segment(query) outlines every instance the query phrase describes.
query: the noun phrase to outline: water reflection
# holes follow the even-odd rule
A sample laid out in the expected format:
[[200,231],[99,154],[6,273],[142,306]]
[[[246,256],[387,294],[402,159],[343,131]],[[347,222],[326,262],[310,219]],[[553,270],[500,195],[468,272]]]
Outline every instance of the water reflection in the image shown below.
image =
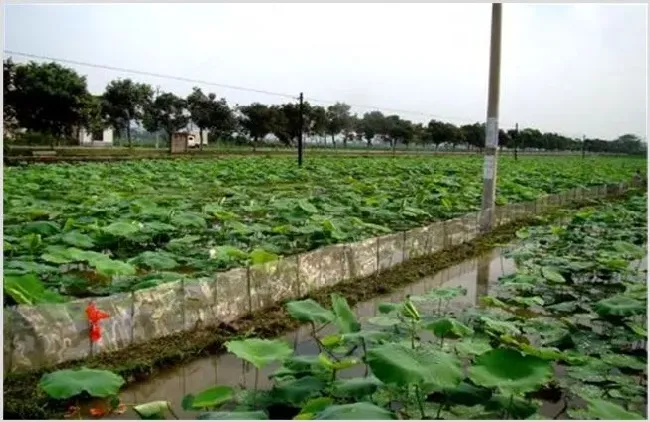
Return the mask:
[[[194,417],[193,413],[183,411],[180,404],[186,394],[199,392],[214,385],[226,385],[253,388],[255,381],[255,368],[229,354],[200,359],[180,367],[170,368],[145,381],[131,385],[121,395],[123,402],[132,404],[160,400],[170,400],[180,419]],[[452,299],[449,306],[453,308],[459,308],[477,305],[479,296],[488,294],[491,286],[500,276],[513,273],[515,269],[513,261],[502,257],[500,248],[485,255],[443,270],[416,283],[410,285],[399,291],[355,305],[355,312],[362,321],[377,314],[377,305],[382,302],[397,302],[403,300],[406,295],[422,295],[436,287],[465,287],[468,295]],[[304,326],[284,337],[287,342],[293,345],[298,354],[318,354],[318,347],[310,338],[310,326]],[[272,383],[268,378],[278,367],[278,364],[272,364],[260,371],[258,379],[258,388],[263,389],[270,388]],[[327,326],[318,335],[326,335],[335,332],[334,326]],[[130,410],[119,417],[123,419],[134,419],[134,414]]]

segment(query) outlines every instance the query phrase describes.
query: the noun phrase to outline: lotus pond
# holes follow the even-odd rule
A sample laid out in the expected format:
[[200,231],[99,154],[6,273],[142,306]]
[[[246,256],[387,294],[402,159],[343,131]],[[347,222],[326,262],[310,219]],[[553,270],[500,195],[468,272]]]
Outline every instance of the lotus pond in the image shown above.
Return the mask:
[[[622,202],[579,211],[568,222],[522,229],[516,233],[520,241],[507,254],[518,265],[515,273],[500,278],[492,296],[483,296],[479,308],[449,310],[448,302],[466,293],[460,288],[439,288],[418,296],[411,296],[398,303],[379,303],[378,314],[363,326],[342,296],[333,293],[329,308],[309,299],[286,303],[289,315],[310,326],[320,353],[300,356],[284,341],[245,337],[225,343],[228,351],[259,369],[278,361],[281,365],[271,376],[274,385],[269,389],[242,389],[219,385],[186,396],[182,401],[182,408],[195,411],[198,419],[617,419],[645,419],[647,400],[647,272],[642,263],[647,254],[647,195],[636,195]],[[77,400],[93,397],[97,400],[91,411],[96,417],[131,408],[142,418],[162,419],[173,415],[169,401],[122,405],[116,396],[125,380],[107,371],[83,368],[45,374],[39,387],[51,397],[72,406],[70,416],[80,416]],[[350,378],[341,375],[352,367],[361,369],[361,374]],[[337,328],[333,334],[319,335],[319,328],[328,325]],[[559,403],[553,415],[543,408],[543,403]]]
[[[472,157],[310,158],[301,170],[292,158],[230,158],[222,160],[146,161],[110,163],[39,165],[4,168],[4,283],[21,287],[8,293],[5,303],[31,303],[61,301],[66,296],[80,297],[97,296],[149,287],[189,274],[199,278],[230,267],[259,263],[329,244],[359,240],[379,234],[402,230],[473,211],[480,208],[482,181],[482,158]],[[497,204],[531,200],[548,193],[556,193],[570,188],[630,180],[636,170],[646,168],[645,160],[636,158],[522,157],[517,161],[507,156],[500,161],[497,194]]]

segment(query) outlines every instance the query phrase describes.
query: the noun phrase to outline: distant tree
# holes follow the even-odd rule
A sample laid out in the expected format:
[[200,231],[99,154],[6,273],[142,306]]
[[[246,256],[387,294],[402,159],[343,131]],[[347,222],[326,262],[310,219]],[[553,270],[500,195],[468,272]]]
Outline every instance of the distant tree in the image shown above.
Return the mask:
[[348,133],[352,126],[352,120],[350,114],[350,106],[346,104],[337,102],[336,104],[332,105],[327,108],[326,119],[327,122],[326,127],[327,134],[331,136],[332,142],[335,146],[335,136],[344,132],[344,147],[347,146]]
[[132,147],[131,130],[131,122],[139,124],[144,117],[145,109],[150,105],[153,95],[153,90],[150,85],[142,83],[136,83],[129,79],[118,79],[110,82],[107,86],[103,95],[103,112],[111,126],[119,133],[125,132],[126,134],[129,147]]
[[239,123],[244,133],[250,137],[253,141],[254,149],[258,142],[269,134],[273,132],[273,112],[269,106],[258,103],[254,103],[247,106],[240,106],[239,111],[241,114],[239,118]]
[[103,114],[103,99],[99,96],[88,95],[84,100],[82,111],[82,119],[81,124],[90,133],[103,131],[106,127],[111,125],[106,120]]
[[435,120],[431,120],[427,125],[425,135],[427,143],[433,143],[437,149],[442,144],[450,144],[455,145],[461,142],[462,136],[458,127],[453,124]]
[[213,133],[218,139],[227,139],[231,137],[233,133],[237,128],[238,122],[234,114],[233,110],[228,104],[225,98],[221,98],[221,99],[213,101],[209,109],[209,122],[208,127],[211,133]]
[[[15,89],[15,80],[16,66],[10,58],[3,61],[3,96],[4,100],[3,105],[3,128],[5,133],[12,133],[17,127],[17,123],[15,109],[12,103],[12,94]],[[7,138],[5,135],[5,141]]]
[[499,129],[498,136],[498,146],[501,151],[504,147],[509,148],[512,146],[512,139],[509,133],[503,129]]
[[644,153],[646,148],[644,146],[641,139],[637,136],[633,134],[624,134],[616,139],[611,143],[610,148],[611,152],[625,153],[630,154],[637,154]]
[[379,111],[372,111],[368,113],[364,113],[361,123],[361,127],[363,134],[363,136],[366,140],[368,147],[370,147],[375,136],[380,135],[386,135],[386,119],[384,115]]
[[233,112],[228,105],[224,97],[217,101],[215,93],[204,94],[200,88],[194,87],[192,93],[187,96],[187,106],[192,122],[199,128],[200,144],[200,150],[203,150],[203,133],[205,129],[209,129],[217,137],[229,137],[235,129],[236,121]]
[[383,126],[384,138],[389,141],[392,149],[395,150],[397,144],[400,143],[407,145],[412,142],[414,135],[413,125],[411,121],[402,119],[396,115],[390,115],[384,119]]
[[276,105],[271,107],[273,118],[273,133],[280,141],[286,145],[294,145],[301,133],[309,134],[314,125],[314,115],[312,111],[312,106],[307,102],[303,102],[302,128],[300,124],[301,118],[299,105],[295,103],[288,103],[280,105]]
[[309,111],[309,123],[308,134],[313,135],[319,136],[323,136],[327,133],[328,125],[327,113],[325,108],[321,106],[312,106]]
[[540,149],[544,147],[544,144],[542,138],[542,134],[539,130],[530,128],[525,128],[519,132],[518,137],[518,146],[523,149],[528,148]]
[[485,126],[479,123],[470,124],[461,126],[460,129],[463,135],[463,139],[467,144],[468,151],[472,145],[473,146],[480,149],[483,149],[485,145]]
[[189,111],[191,120],[199,129],[200,146],[199,147],[202,152],[203,149],[203,134],[205,129],[207,129],[210,124],[210,115],[212,103],[215,101],[216,95],[212,93],[206,96],[199,87],[193,87],[192,93],[189,94],[186,100],[188,111]]
[[187,109],[187,102],[183,99],[171,93],[162,93],[155,98],[151,104],[146,107],[143,120],[145,128],[150,132],[155,132],[162,129],[167,133],[168,139],[171,142],[172,135],[177,131],[186,127],[190,121]]
[[49,134],[56,138],[71,137],[75,126],[82,124],[84,119],[84,109],[89,96],[85,78],[80,76],[73,70],[62,66],[56,63],[46,63],[40,64],[32,62],[27,64],[15,65],[7,63],[3,68],[3,73],[8,72],[10,76],[14,71],[12,85],[3,86],[3,93],[7,93],[4,99],[6,105],[12,110],[19,125],[27,130]]
[[426,144],[426,129],[422,123],[415,123],[417,124],[413,124],[413,143],[416,144],[422,145]]

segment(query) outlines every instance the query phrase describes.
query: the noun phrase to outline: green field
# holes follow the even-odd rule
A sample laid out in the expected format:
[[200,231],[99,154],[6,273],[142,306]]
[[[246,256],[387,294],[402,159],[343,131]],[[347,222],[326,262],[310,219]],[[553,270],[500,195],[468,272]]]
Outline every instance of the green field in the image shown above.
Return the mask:
[[[84,297],[147,287],[184,275],[205,276],[226,268],[271,259],[276,255],[288,255],[334,243],[354,241],[375,235],[418,226],[430,221],[453,217],[479,208],[482,185],[482,157],[412,157],[358,158],[328,157],[310,158],[301,170],[292,158],[240,158],[217,160],[158,160],[101,164],[43,165],[4,168],[4,279],[29,291],[10,296],[15,302],[62,300],[58,295]],[[637,168],[645,171],[646,160],[635,158],[523,157],[516,161],[509,157],[499,160],[497,203],[520,202],[576,187],[630,180]],[[42,282],[50,289],[45,292],[36,287]]]

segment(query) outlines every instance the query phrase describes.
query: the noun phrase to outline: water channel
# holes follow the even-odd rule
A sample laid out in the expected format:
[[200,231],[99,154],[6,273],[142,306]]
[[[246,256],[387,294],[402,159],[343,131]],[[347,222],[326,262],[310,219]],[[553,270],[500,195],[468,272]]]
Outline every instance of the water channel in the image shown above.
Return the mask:
[[[174,412],[182,419],[195,418],[196,413],[184,411],[180,405],[185,394],[197,393],[216,385],[222,385],[250,387],[254,386],[255,368],[231,354],[223,354],[199,359],[183,366],[173,367],[160,372],[148,379],[131,385],[120,394],[123,403],[137,404],[160,400],[171,401]],[[403,300],[406,295],[420,295],[438,287],[464,287],[467,291],[466,296],[455,298],[449,305],[458,308],[476,306],[478,297],[491,293],[491,287],[498,278],[515,272],[514,261],[502,257],[501,250],[497,248],[483,256],[469,260],[438,272],[389,295],[377,297],[371,300],[357,304],[353,309],[362,322],[377,314],[377,304],[384,302],[395,302]],[[283,337],[295,348],[297,354],[318,354],[318,347],[309,337],[310,328],[305,326]],[[262,369],[258,375],[258,388],[263,389],[271,387],[271,382],[268,378],[280,365],[274,364]],[[121,419],[138,419],[131,409],[117,417]],[[318,335],[326,335],[333,332],[334,327],[327,326]]]

